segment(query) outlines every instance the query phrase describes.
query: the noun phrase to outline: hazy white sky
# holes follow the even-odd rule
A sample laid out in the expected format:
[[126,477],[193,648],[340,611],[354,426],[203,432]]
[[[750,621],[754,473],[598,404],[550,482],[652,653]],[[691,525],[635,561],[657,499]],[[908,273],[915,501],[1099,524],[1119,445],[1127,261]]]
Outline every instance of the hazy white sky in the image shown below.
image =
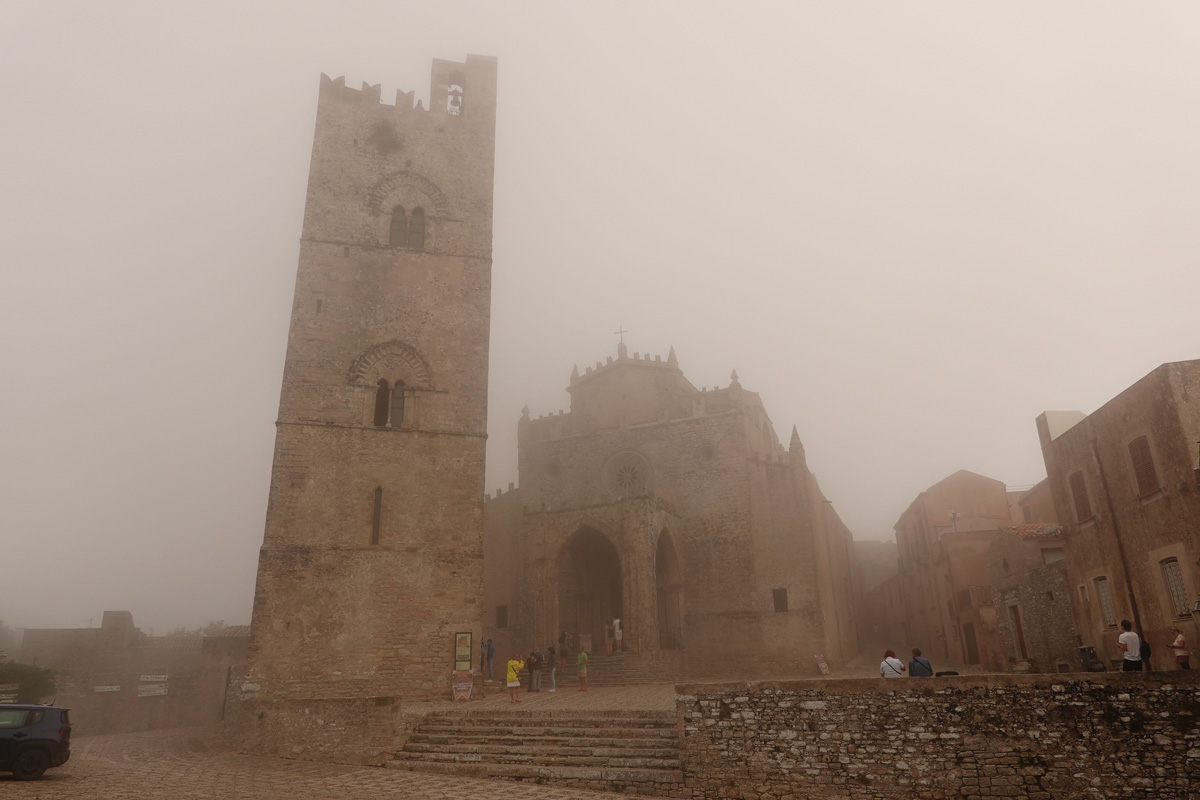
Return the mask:
[[0,381],[0,619],[14,626],[83,626],[106,609],[130,609],[143,629],[248,621],[265,504],[320,72],[428,95],[430,59],[495,54],[500,64],[488,488],[516,481],[515,424],[526,402],[536,415],[566,408],[569,371],[614,354],[620,324],[632,349],[665,355],[671,345],[696,386],[727,385],[731,368],[762,397],[784,441],[795,423],[825,491],[858,538],[883,538],[917,492],[961,467],[1022,486],[1044,477],[1033,418],[1044,409],[1093,409],[1162,362],[1197,358],[1200,77],[1200,7],[1193,3],[1063,2],[747,3],[687,2],[70,2],[7,0],[0,7]]

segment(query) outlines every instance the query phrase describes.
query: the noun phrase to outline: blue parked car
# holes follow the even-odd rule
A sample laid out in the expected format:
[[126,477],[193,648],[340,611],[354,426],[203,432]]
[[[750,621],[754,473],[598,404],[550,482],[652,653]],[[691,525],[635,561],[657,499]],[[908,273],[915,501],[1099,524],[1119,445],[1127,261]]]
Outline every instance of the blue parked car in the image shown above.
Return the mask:
[[2,704],[0,708],[0,772],[11,772],[16,780],[33,780],[41,777],[47,768],[60,766],[69,759],[71,728],[68,709],[42,705]]

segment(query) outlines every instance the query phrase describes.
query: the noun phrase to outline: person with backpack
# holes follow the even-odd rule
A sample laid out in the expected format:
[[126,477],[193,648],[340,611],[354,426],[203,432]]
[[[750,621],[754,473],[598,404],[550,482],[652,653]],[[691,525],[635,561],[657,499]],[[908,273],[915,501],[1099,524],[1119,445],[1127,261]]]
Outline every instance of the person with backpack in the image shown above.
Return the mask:
[[1123,652],[1123,658],[1122,671],[1143,671],[1143,649],[1145,645],[1137,633],[1132,632],[1132,624],[1129,620],[1125,619],[1120,622],[1123,631],[1118,637],[1118,646]]

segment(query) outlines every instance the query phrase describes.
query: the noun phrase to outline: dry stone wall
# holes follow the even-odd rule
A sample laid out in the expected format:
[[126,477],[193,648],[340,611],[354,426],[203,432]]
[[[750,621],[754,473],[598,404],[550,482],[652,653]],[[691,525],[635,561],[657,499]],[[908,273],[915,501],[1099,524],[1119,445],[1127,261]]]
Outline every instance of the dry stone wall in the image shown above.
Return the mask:
[[1195,673],[1172,673],[1039,676],[1003,676],[865,681],[859,680],[681,685],[677,690],[677,707],[683,727],[684,797],[797,800],[801,798],[966,798],[970,800],[1016,797],[1046,800],[1061,798],[1142,798],[1190,800],[1200,799],[1200,680]]

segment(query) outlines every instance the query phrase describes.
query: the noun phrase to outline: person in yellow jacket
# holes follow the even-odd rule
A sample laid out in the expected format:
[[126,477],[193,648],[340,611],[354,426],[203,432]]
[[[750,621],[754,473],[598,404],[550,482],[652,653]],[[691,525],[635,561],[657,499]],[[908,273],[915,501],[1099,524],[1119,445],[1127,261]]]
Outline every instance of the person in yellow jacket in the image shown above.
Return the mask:
[[510,694],[510,703],[519,703],[520,679],[519,673],[524,669],[525,665],[519,654],[514,654],[511,659],[507,662],[507,672],[506,679]]

